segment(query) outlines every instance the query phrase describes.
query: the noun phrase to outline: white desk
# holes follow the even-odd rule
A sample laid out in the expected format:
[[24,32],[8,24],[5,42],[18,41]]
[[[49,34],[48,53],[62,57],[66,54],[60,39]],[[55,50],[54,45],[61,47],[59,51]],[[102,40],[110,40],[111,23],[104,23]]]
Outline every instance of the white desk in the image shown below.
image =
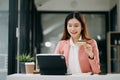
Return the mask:
[[11,74],[13,75],[8,75],[7,78],[7,80],[119,80],[120,78],[120,74],[112,74],[100,75],[94,74],[96,75],[82,74],[77,75],[79,74],[73,75],[47,75],[33,74]]

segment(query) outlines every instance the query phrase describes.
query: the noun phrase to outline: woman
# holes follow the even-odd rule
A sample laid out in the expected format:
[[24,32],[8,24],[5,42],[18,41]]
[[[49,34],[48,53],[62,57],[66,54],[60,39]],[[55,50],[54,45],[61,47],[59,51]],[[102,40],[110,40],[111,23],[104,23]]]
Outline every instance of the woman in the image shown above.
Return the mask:
[[[70,14],[66,17],[65,21],[64,30],[64,31],[63,35],[61,39],[57,45],[56,50],[55,48],[55,53],[58,54],[62,54],[64,55],[66,60],[67,68],[68,69],[67,72],[72,74],[77,73],[87,73],[91,72],[95,74],[100,73],[100,68],[99,57],[99,53],[96,41],[95,40],[90,38],[88,35],[88,33],[85,20],[84,16],[78,12],[74,12]],[[83,41],[85,42],[80,42],[78,41]]]

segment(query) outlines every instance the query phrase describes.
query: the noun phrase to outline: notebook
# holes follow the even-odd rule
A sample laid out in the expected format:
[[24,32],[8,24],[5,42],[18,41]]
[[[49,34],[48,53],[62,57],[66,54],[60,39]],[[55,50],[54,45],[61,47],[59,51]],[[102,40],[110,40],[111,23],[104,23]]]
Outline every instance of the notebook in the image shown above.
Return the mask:
[[65,75],[67,73],[67,69],[66,65],[65,58],[63,55],[55,54],[37,54],[38,65],[40,70],[40,74],[43,75]]

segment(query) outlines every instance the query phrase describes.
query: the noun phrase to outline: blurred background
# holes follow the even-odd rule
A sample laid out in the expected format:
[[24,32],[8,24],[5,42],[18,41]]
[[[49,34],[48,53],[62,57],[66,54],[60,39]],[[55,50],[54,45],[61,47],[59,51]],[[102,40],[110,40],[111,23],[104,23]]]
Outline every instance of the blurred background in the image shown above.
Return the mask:
[[[70,12],[75,11],[79,11],[85,15],[86,20],[88,29],[90,36],[96,40],[98,45],[100,56],[101,69],[103,73],[119,73],[120,71],[120,62],[119,58],[117,59],[118,63],[114,63],[119,66],[112,66],[115,65],[110,62],[111,58],[110,54],[113,52],[111,48],[111,44],[110,40],[113,41],[115,40],[110,38],[112,31],[113,35],[115,33],[112,38],[113,38],[119,37],[120,27],[119,28],[120,22],[119,24],[120,18],[120,1],[118,0],[0,0],[0,52],[0,61],[1,59],[0,66],[0,78],[4,80],[6,80],[7,75],[19,72],[18,65],[19,61],[16,61],[16,56],[25,52],[30,53],[36,58],[36,54],[45,53],[53,53],[55,49],[56,45],[60,39],[63,32],[65,18]],[[113,69],[117,68],[117,71]],[[118,50],[120,49],[118,45]],[[118,38],[116,39],[119,40]],[[117,54],[119,53],[118,51]],[[112,67],[107,67],[110,66]]]

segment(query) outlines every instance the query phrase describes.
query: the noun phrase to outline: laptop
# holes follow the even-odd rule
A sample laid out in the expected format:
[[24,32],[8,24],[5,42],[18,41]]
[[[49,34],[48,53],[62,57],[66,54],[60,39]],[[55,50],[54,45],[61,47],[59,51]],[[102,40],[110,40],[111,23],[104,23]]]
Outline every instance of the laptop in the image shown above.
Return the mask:
[[43,75],[65,75],[67,73],[67,69],[66,65],[65,58],[63,55],[55,54],[37,54],[37,56],[38,66],[40,70],[40,74]]

